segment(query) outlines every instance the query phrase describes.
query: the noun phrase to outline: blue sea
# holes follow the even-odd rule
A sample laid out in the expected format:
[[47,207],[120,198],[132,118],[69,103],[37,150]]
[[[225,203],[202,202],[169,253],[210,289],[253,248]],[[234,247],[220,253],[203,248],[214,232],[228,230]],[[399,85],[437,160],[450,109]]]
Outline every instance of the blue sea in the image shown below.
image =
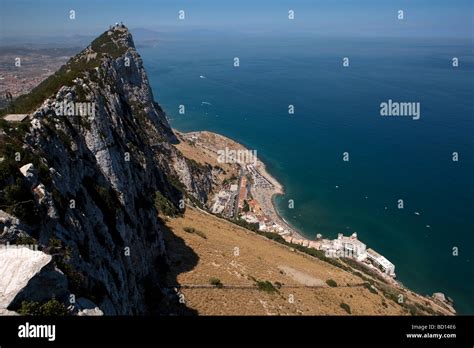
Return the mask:
[[[319,233],[329,237],[356,232],[361,240],[394,263],[398,279],[405,285],[423,295],[441,291],[453,299],[459,314],[474,314],[474,153],[474,52],[472,40],[442,39],[285,37],[250,35],[216,35],[212,33],[198,33],[187,36],[168,37],[153,47],[139,47],[155,97],[167,113],[173,127],[181,131],[209,130],[228,136],[255,150],[271,172],[285,187],[285,195],[276,198],[278,210],[285,219],[310,239]],[[421,116],[418,121],[408,117],[380,117],[380,103],[390,100],[404,102],[420,102]],[[452,57],[459,57],[459,68],[452,67]],[[349,57],[349,67],[342,67],[342,57]],[[186,112],[183,116],[177,111],[180,104],[185,105]],[[240,58],[240,68],[233,67],[234,57]],[[459,162],[452,161],[453,151],[459,154]],[[294,115],[287,114],[290,103],[295,109]],[[404,208],[399,210],[396,203],[403,198]],[[349,152],[349,162],[343,161],[343,152]],[[289,199],[294,200],[294,209],[288,207]],[[457,248],[459,255],[453,256],[453,248]]]

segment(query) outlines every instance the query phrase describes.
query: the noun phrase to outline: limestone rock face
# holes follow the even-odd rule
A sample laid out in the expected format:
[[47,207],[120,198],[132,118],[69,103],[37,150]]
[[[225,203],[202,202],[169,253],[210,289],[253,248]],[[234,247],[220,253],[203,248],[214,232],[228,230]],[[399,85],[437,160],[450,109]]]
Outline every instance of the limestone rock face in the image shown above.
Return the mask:
[[[149,303],[149,294],[160,294],[164,290],[160,280],[166,272],[166,252],[159,220],[154,203],[155,192],[159,192],[177,207],[183,198],[205,203],[213,185],[211,169],[190,164],[172,144],[177,141],[164,112],[154,99],[142,61],[134,46],[132,36],[125,27],[116,26],[93,41],[91,45],[72,59],[52,77],[51,84],[59,84],[58,89],[31,116],[31,126],[25,140],[29,151],[39,164],[24,166],[21,171],[28,179],[35,202],[39,223],[28,227],[27,233],[36,239],[41,247],[53,255],[53,261],[68,279],[68,291],[76,296],[90,299],[98,307],[96,313],[129,315],[154,313]],[[7,214],[0,218],[0,243],[20,237],[22,222]]]
[[25,288],[30,279],[39,273],[41,269],[51,262],[51,256],[38,251],[33,251],[25,247],[20,248],[12,247],[2,247],[0,250],[0,258],[2,261],[0,264],[0,308],[6,309],[11,303],[20,291]]
[[0,210],[0,238],[1,244],[5,244],[10,243],[16,240],[21,237],[25,237],[29,235],[29,227],[21,222],[19,219],[9,214],[2,210]]
[[19,307],[22,301],[31,301],[42,302],[51,299],[52,297],[64,299],[68,294],[66,277],[58,270],[54,266],[51,255],[22,246],[8,246],[0,248],[0,259],[2,262],[0,265],[0,309],[4,310]]

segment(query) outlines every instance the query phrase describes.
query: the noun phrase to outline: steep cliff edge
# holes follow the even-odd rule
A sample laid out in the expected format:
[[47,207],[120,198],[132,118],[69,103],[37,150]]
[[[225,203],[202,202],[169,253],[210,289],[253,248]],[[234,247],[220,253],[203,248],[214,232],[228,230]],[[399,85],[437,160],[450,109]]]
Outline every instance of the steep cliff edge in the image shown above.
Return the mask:
[[183,202],[188,198],[197,204],[205,202],[213,184],[209,169],[186,159],[171,144],[177,141],[162,109],[154,100],[141,59],[134,46],[132,36],[124,26],[115,26],[101,35],[57,72],[42,83],[28,95],[19,98],[10,106],[10,111],[30,113],[28,123],[17,125],[9,124],[2,120],[0,138],[1,175],[0,180],[0,207],[4,212],[0,225],[0,242],[15,244],[34,243],[44,252],[52,255],[57,272],[67,275],[69,294],[64,293],[59,297],[67,304],[72,295],[91,300],[106,314],[157,314],[155,305],[165,298],[162,280],[167,270],[166,253],[155,201],[156,194],[176,211],[183,208]]

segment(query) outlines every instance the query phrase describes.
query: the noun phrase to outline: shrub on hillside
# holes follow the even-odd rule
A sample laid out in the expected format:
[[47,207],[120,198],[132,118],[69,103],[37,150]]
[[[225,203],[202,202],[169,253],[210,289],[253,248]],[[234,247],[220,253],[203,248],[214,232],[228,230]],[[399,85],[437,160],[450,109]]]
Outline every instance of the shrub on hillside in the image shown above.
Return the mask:
[[266,293],[272,293],[277,292],[277,290],[270,281],[258,281],[257,279],[256,283],[257,287],[260,291],[268,292]]
[[162,192],[157,191],[155,194],[154,204],[159,213],[160,213],[166,216],[174,217],[178,215],[180,215],[180,211],[164,196],[160,193]]
[[351,314],[351,310],[349,305],[345,303],[341,303],[340,306],[343,309],[349,314]]
[[22,315],[35,316],[64,316],[68,314],[68,311],[65,305],[55,299],[52,299],[42,304],[34,301],[23,301],[20,308],[18,309],[18,313]]
[[211,282],[209,283],[217,288],[223,288],[223,285],[221,281],[219,280],[221,279],[215,278],[210,278],[209,282]]
[[188,233],[192,234],[196,234],[197,235],[204,239],[207,239],[207,237],[203,232],[192,227],[184,227],[183,230]]

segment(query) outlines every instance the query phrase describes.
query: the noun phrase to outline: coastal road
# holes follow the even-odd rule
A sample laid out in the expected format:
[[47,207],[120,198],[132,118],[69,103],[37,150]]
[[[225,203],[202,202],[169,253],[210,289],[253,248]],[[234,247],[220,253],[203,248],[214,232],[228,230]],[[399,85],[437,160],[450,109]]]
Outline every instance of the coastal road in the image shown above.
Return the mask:
[[240,194],[240,188],[244,172],[242,165],[238,165],[240,166],[240,170],[238,186],[237,192],[235,200],[234,215],[234,219],[237,219],[238,217],[238,209],[239,209],[238,205]]

